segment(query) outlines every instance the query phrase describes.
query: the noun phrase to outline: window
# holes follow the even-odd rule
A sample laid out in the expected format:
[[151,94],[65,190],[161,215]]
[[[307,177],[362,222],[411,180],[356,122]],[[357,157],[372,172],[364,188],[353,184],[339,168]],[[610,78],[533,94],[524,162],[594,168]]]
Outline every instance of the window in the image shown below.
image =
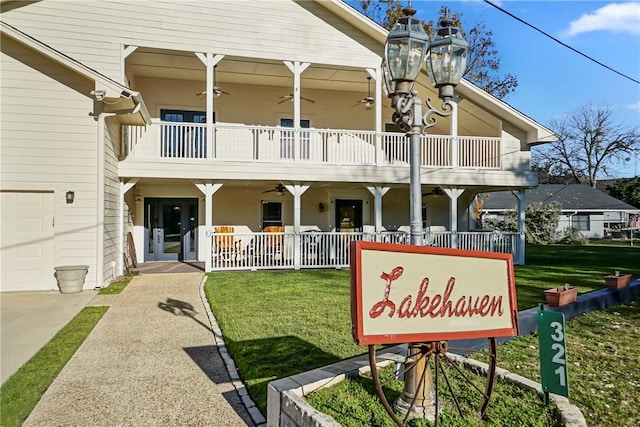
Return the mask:
[[[280,154],[281,158],[294,159],[294,154],[293,148],[294,146],[294,131],[283,131],[281,137],[281,143]],[[300,145],[301,143],[299,158],[304,159],[309,159],[309,154],[310,150],[309,146],[310,142],[310,137],[309,132],[301,132],[300,137]],[[280,127],[294,128],[294,120],[290,118],[280,118]],[[300,123],[301,128],[310,128],[310,120],[301,118]]]
[[589,231],[590,229],[590,216],[587,214],[578,214],[571,216],[571,226],[581,231]]
[[283,226],[282,215],[282,202],[276,202],[262,201],[262,231],[265,227],[274,226]]

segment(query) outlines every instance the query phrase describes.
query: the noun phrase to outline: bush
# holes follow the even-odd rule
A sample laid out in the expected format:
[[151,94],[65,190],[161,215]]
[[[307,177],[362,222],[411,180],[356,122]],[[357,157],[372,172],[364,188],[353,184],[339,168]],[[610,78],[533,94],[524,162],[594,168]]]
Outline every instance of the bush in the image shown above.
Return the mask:
[[584,236],[580,231],[580,230],[574,227],[568,227],[563,230],[558,239],[558,243],[564,244],[577,245],[583,245],[587,243],[587,239]]

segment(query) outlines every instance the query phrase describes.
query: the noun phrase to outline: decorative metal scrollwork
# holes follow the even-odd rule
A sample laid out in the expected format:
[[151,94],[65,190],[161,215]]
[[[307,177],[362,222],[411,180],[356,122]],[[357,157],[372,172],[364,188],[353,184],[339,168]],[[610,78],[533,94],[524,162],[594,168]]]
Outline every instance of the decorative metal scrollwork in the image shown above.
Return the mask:
[[[449,99],[445,99],[440,110],[435,108],[432,104],[431,98],[427,98],[425,102],[429,110],[422,116],[422,103],[414,90],[412,93],[396,94],[392,95],[392,105],[395,110],[392,117],[393,122],[406,132],[415,131],[414,126],[420,126],[419,132],[423,134],[427,134],[427,129],[436,125],[438,119],[434,116],[445,117],[450,116],[453,112],[453,104]],[[421,122],[418,124],[414,123],[416,117],[421,116]]]

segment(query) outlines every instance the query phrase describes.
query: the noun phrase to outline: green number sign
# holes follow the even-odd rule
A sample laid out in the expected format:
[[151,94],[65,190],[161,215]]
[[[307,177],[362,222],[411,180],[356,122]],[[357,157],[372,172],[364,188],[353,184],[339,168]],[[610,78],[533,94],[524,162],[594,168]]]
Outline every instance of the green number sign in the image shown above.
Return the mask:
[[539,351],[540,355],[540,366],[543,392],[548,393],[552,393],[569,397],[565,336],[565,327],[564,316],[563,312],[544,311],[538,308]]

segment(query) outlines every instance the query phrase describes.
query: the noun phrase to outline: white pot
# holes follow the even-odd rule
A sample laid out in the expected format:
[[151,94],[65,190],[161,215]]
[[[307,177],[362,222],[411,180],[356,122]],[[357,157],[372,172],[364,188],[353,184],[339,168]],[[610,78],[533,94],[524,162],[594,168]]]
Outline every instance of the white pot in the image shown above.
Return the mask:
[[61,293],[76,293],[81,292],[88,272],[89,266],[85,265],[69,265],[63,266],[54,267],[56,279]]

